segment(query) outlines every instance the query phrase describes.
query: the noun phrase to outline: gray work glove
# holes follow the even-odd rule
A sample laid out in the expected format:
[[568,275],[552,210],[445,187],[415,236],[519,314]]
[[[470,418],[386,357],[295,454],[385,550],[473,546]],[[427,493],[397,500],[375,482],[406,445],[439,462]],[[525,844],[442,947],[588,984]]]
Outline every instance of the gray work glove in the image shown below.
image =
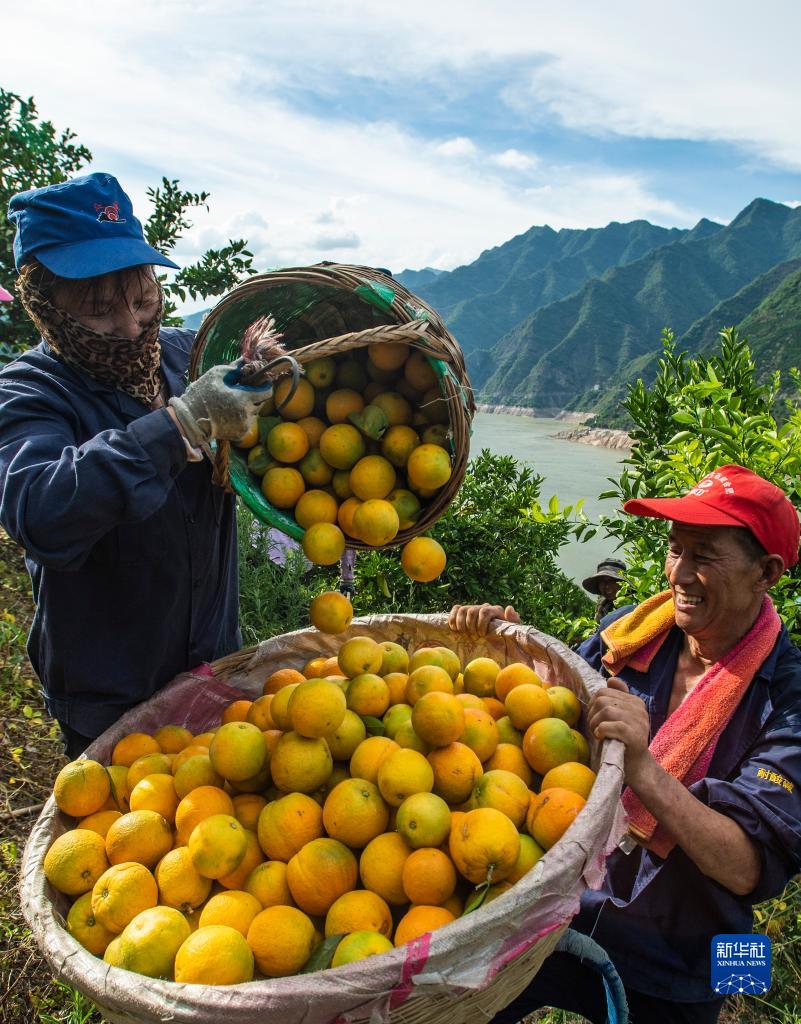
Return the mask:
[[237,383],[237,370],[242,366],[241,361],[231,364],[214,366],[195,381],[190,384],[182,396],[170,398],[169,404],[173,409],[190,444],[196,447],[207,445],[211,439],[237,441],[246,434],[258,412],[259,407],[272,395],[274,381],[269,381],[259,387],[248,387]]

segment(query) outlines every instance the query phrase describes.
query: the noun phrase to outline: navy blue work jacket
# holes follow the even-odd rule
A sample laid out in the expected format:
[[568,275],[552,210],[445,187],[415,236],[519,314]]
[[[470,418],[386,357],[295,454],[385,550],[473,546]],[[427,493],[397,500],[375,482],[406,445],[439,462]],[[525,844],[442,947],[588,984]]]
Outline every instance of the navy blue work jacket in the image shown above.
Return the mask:
[[[29,658],[41,682],[49,712],[83,736],[95,737],[116,721],[123,712],[152,695],[180,672],[239,648],[238,583],[233,497],[212,485],[209,461],[189,462],[181,434],[165,409],[150,412],[143,403],[69,366],[43,342],[0,371],[0,523],[25,550],[36,609],[28,644]],[[194,332],[166,327],[160,332],[162,372],[169,395],[182,394]]]
[[[757,845],[762,857],[762,874],[755,890],[742,898],[702,873],[677,844],[664,860],[638,846],[629,856],[617,849],[607,860],[607,875],[600,891],[586,891],[574,927],[591,935],[606,949],[626,985],[634,990],[678,1002],[699,1002],[719,998],[710,987],[710,943],[715,934],[753,932],[752,904],[780,895],[789,879],[801,869],[801,654],[783,626],[772,652],[763,663],[718,742],[706,778],[690,786],[690,792],[708,806],[736,821]],[[647,705],[653,735],[664,724],[683,633],[675,626],[644,674],[627,668],[618,674]],[[599,672],[605,647],[598,632],[581,646],[579,653]],[[631,608],[617,610],[601,621],[602,629]]]

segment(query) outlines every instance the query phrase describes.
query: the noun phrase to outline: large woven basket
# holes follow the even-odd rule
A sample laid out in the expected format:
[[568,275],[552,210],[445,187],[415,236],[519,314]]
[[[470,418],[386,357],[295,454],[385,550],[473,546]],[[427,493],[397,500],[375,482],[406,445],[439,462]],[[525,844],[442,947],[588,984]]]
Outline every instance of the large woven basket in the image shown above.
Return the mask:
[[[623,833],[619,799],[623,770],[623,746],[617,742],[598,743],[591,738],[591,759],[598,776],[586,805],[562,838],[529,873],[500,898],[448,926],[385,955],[319,973],[217,988],[153,980],[111,967],[82,948],[63,928],[68,900],[49,887],[41,867],[48,847],[71,823],[50,799],[32,832],[24,854],[21,886],[22,906],[33,935],[57,977],[80,989],[99,1006],[106,1020],[121,1024],[166,1021],[200,1024],[324,1024],[371,1020],[372,1024],[484,1024],[527,986],[577,911],[581,894],[588,885],[598,886],[603,876],[605,858]],[[464,660],[487,654],[502,662],[524,660],[548,680],[571,688],[584,704],[605,681],[560,642],[531,628],[496,621],[490,635],[482,640],[450,632],[445,616],[396,616],[357,619],[342,637],[332,638],[310,629],[278,637],[214,663],[213,674],[185,673],[147,702],[129,712],[89,748],[88,755],[108,763],[114,743],[125,734],[139,729],[150,732],[171,721],[199,732],[218,723],[223,708],[235,698],[261,694],[264,678],[279,667],[302,666],[311,656],[335,653],[341,640],[357,634],[398,642],[409,648],[446,643]]]
[[[260,316],[272,315],[287,347],[301,364],[380,342],[404,343],[424,353],[438,376],[441,395],[447,400],[452,463],[451,479],[424,508],[414,526],[400,532],[391,544],[398,545],[430,528],[442,514],[461,484],[469,455],[470,430],[475,407],[461,349],[436,312],[392,278],[373,268],[323,263],[317,266],[285,269],[257,275],[233,289],[206,315],[196,337],[190,363],[190,380],[216,365],[239,358],[243,331]],[[269,504],[240,453],[231,448],[228,467],[231,485],[257,517],[299,541],[305,532],[291,516]],[[348,538],[349,548],[369,549],[363,542]]]

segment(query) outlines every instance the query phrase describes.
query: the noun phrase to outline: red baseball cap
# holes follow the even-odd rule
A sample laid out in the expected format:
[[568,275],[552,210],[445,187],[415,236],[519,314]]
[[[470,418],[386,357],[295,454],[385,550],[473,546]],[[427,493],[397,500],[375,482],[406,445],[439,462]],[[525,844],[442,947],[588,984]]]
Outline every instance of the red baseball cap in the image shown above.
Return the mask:
[[795,508],[781,489],[750,470],[737,465],[724,465],[710,473],[679,498],[629,499],[623,506],[624,512],[698,526],[735,526],[747,528],[769,554],[779,554],[787,569],[798,561],[799,533],[799,519]]

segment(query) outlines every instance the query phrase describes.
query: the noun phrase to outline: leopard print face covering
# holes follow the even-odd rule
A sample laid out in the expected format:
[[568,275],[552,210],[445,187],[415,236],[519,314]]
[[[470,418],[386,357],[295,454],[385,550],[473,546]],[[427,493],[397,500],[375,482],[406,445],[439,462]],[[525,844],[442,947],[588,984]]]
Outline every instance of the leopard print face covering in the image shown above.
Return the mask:
[[67,363],[86,373],[99,382],[120,390],[150,406],[160,393],[160,351],[159,332],[163,306],[163,295],[160,288],[157,313],[136,338],[132,339],[95,331],[52,303],[24,276],[17,280],[17,292],[26,311],[51,348]]

